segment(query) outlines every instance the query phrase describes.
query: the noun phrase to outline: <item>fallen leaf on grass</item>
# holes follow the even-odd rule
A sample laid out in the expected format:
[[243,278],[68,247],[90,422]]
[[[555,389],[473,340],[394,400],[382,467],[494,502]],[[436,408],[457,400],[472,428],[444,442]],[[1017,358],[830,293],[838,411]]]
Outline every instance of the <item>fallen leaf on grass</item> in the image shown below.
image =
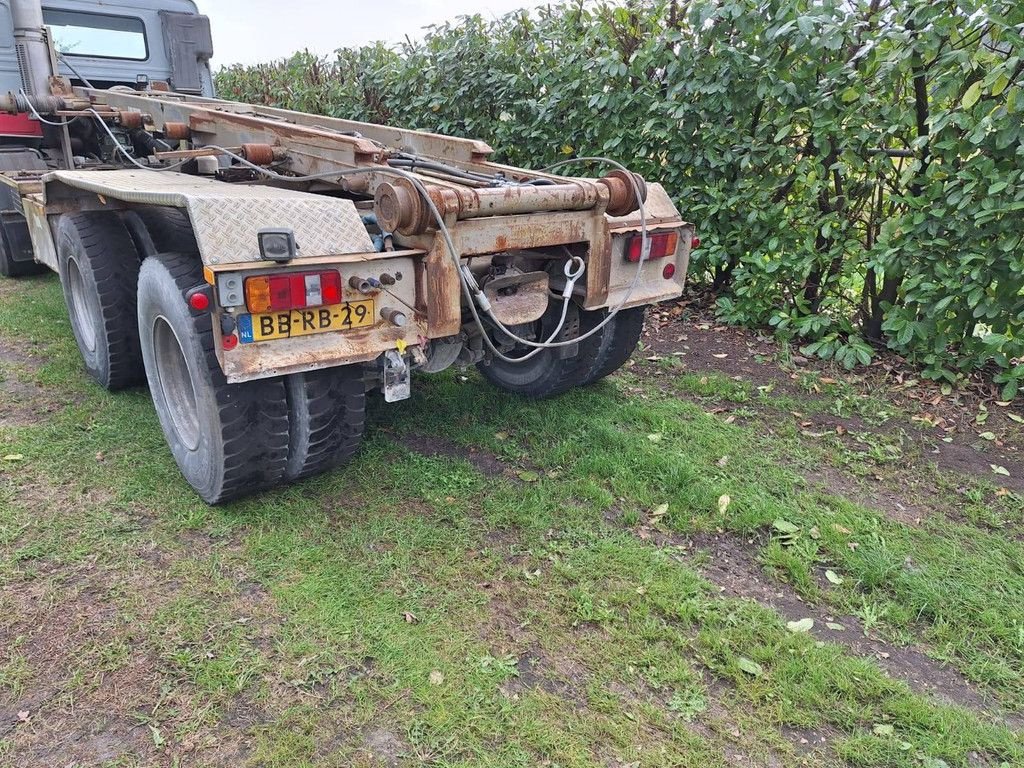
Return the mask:
[[24,460],[24,455],[19,453],[20,454],[8,454],[3,456],[3,461],[15,462]]
[[989,431],[978,433],[978,437],[988,441],[992,441],[996,439],[995,434]]
[[1009,418],[1015,422],[1019,423],[1024,424],[1024,417],[1014,413],[1007,413],[1008,418]]
[[406,611],[403,615],[405,622],[410,624],[415,623],[419,621],[418,617],[414,614],[410,612]]
[[1004,467],[1000,465],[991,464],[990,466],[993,473],[997,475],[1006,476],[1010,475],[1009,471]]
[[810,631],[814,625],[814,619],[807,617],[796,621],[787,622],[787,628],[790,632],[797,633],[805,633]]
[[745,657],[739,657],[737,660],[737,664],[742,671],[753,676],[758,677],[763,674],[763,667],[756,662]]
[[657,518],[663,516],[668,512],[669,506],[667,503],[663,503],[654,509],[651,514],[651,518]]
[[799,532],[800,527],[784,519],[780,518],[773,521],[773,528],[781,533],[788,534],[793,534]]
[[719,359],[723,359],[728,357],[728,353],[720,353],[711,355],[715,358]]
[[719,497],[718,502],[718,508],[719,514],[725,514],[731,502],[730,495],[724,494]]
[[430,684],[436,686],[441,685],[444,681],[444,676],[442,672],[438,670],[432,670],[429,675],[429,680]]
[[874,724],[872,731],[875,735],[882,736],[892,736],[894,733],[894,726],[889,724]]
[[29,722],[30,718],[30,712],[27,710],[22,710],[17,713],[17,720],[21,723],[25,723]]
[[648,440],[656,443],[662,441],[663,433],[652,433],[647,435]]
[[825,575],[826,579],[831,583],[835,585],[840,585],[844,582],[843,578],[836,573],[832,570],[826,570]]
[[845,631],[844,625],[834,622],[826,622],[826,626],[830,629],[834,631]]
[[719,467],[725,467],[728,463],[729,459],[729,455],[725,455],[720,458],[716,462]]
[[159,750],[165,745],[165,740],[158,728],[152,725],[149,725],[150,734],[154,747]]
[[494,437],[498,440],[504,441],[509,437],[508,433],[503,431],[498,431],[500,432],[495,433]]
[[530,483],[539,481],[539,476],[536,472],[528,470],[517,470],[516,475],[524,482],[528,482]]
[[833,529],[842,534],[850,534],[851,530],[840,524],[834,522]]

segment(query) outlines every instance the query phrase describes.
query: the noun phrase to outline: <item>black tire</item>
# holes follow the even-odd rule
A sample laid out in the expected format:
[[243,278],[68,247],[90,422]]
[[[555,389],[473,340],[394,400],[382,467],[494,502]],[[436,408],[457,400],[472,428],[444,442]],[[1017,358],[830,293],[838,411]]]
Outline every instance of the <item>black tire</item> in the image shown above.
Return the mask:
[[[621,368],[636,350],[642,332],[645,316],[645,307],[642,306],[628,309],[620,310],[606,327],[606,331],[602,336],[600,347],[594,357],[592,366],[584,378],[583,385],[595,383]],[[594,324],[608,316],[607,312],[602,310],[584,313],[593,317],[589,321]]]
[[145,206],[123,212],[122,217],[136,244],[138,252],[145,258],[161,253],[175,252],[180,253],[198,253],[199,249],[189,217],[183,210],[171,207],[153,206]]
[[203,499],[212,505],[275,486],[284,478],[289,448],[288,406],[284,381],[281,377],[228,385],[217,359],[211,314],[191,312],[185,298],[187,291],[203,282],[201,262],[195,254],[160,254],[143,261],[138,283],[138,323],[146,372],[153,401],[169,446],[181,473]]
[[141,383],[144,376],[136,319],[136,289],[139,271],[138,253],[127,229],[115,213],[85,212],[60,216],[56,232],[59,274],[72,328],[87,371],[104,388],[115,390]]
[[290,440],[285,480],[292,481],[311,476],[342,465],[358,450],[365,426],[366,389],[360,365],[341,367],[288,375],[285,379],[288,400]]
[[[604,332],[601,331],[571,347],[544,349],[524,362],[506,362],[496,358],[476,364],[478,369],[487,380],[502,389],[531,398],[540,399],[559,395],[573,387],[582,385],[594,364],[594,360],[602,345]],[[574,303],[570,305],[565,325],[554,341],[567,341],[580,336],[586,322],[581,319],[585,314]],[[551,302],[548,310],[539,322],[534,337],[545,339],[550,336],[561,315],[561,300]],[[524,356],[533,349],[520,344],[510,356]]]

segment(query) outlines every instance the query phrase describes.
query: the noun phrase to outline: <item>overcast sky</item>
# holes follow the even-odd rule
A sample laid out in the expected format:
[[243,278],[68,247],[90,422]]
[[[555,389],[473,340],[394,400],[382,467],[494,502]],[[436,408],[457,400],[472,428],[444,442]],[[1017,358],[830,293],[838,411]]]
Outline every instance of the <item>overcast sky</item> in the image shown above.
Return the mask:
[[210,16],[214,43],[213,68],[234,63],[256,63],[284,57],[303,48],[322,54],[344,47],[380,40],[393,43],[401,40],[407,35],[414,38],[423,36],[423,26],[455,19],[461,15],[479,13],[487,17],[495,17],[518,8],[542,5],[538,0],[368,0],[284,0],[196,0],[202,13]]

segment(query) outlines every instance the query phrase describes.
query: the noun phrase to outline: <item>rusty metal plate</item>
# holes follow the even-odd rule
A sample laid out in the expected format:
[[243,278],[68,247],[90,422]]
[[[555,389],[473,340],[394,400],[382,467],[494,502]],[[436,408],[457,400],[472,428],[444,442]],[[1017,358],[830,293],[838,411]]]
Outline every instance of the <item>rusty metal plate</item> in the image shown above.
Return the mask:
[[266,186],[233,184],[200,177],[170,172],[140,170],[58,171],[43,177],[48,188],[55,182],[128,203],[178,207],[186,210],[190,217],[204,263],[210,265],[254,261],[260,258],[256,234],[266,228],[288,228],[293,230],[300,249],[300,258],[370,252],[375,250],[352,201]]
[[532,322],[540,318],[548,307],[549,274],[543,271],[538,271],[522,274],[516,274],[498,277],[486,283],[483,290],[491,304],[493,313],[498,320],[506,326]]

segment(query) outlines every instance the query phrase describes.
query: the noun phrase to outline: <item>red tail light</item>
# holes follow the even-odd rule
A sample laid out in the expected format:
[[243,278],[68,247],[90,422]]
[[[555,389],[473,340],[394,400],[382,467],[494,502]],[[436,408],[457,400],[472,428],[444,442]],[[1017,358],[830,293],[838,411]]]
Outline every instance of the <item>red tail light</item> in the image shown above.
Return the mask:
[[[678,233],[673,231],[649,234],[650,250],[649,259],[656,259],[675,254],[678,239]],[[627,261],[635,263],[640,261],[642,253],[643,239],[642,235],[636,235],[628,242],[625,253]]]
[[246,307],[253,312],[278,311],[337,304],[342,301],[340,272],[331,271],[295,273],[271,276],[264,275],[245,278]]

